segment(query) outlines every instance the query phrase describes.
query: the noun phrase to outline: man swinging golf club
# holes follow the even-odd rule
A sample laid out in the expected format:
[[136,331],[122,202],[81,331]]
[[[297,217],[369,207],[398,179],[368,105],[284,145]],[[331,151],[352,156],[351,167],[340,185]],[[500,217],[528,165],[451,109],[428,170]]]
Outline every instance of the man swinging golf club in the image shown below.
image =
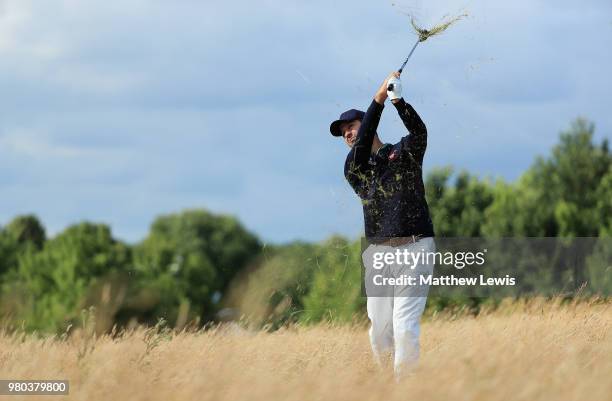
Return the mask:
[[[364,217],[366,240],[379,250],[384,249],[388,251],[435,252],[434,231],[426,200],[422,172],[422,164],[427,142],[427,133],[425,125],[414,109],[401,96],[400,71],[389,75],[378,89],[366,112],[352,109],[341,114],[339,119],[331,123],[330,130],[333,136],[341,136],[350,148],[344,167],[345,177],[362,201]],[[367,311],[371,324],[369,332],[371,345],[376,361],[381,365],[387,357],[393,355],[396,378],[407,367],[413,367],[419,356],[419,322],[425,306],[428,287],[420,286],[420,292],[404,292],[395,288],[381,296],[373,296],[367,292]],[[396,144],[382,143],[378,135],[377,129],[387,96],[391,100],[409,133]],[[428,274],[433,273],[433,264],[428,264],[422,258],[418,265],[411,267],[412,271]],[[366,265],[366,254],[372,245],[362,254]]]

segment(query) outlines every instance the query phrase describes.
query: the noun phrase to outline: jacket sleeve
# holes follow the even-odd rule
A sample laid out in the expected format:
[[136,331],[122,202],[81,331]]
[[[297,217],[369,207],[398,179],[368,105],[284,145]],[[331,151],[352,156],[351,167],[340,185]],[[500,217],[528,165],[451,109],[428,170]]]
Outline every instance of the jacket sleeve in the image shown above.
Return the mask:
[[426,126],[412,106],[404,101],[401,97],[400,100],[394,104],[402,121],[407,129],[409,133],[401,139],[401,150],[415,160],[420,165],[422,165],[423,160],[427,144],[427,131]]
[[345,176],[357,194],[363,199],[367,192],[365,183],[367,174],[370,169],[369,162],[373,140],[376,133],[384,106],[372,100],[361,123],[357,136],[352,148],[347,157],[344,170]]
[[372,143],[379,123],[384,106],[373,100],[368,108],[362,121],[355,141],[352,148],[352,158],[351,162],[357,167],[367,167],[371,152]]
[[345,177],[355,192],[361,199],[365,199],[367,195],[367,178],[368,170],[372,168],[369,165],[365,166],[360,166],[356,165],[353,161],[354,157],[354,149],[351,149],[346,159],[344,167],[344,173]]

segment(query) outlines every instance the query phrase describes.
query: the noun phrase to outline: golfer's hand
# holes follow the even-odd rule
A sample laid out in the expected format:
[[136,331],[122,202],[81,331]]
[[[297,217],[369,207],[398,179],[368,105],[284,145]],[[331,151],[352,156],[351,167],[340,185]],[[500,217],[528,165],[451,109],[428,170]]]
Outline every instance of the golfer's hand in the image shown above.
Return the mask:
[[378,103],[382,105],[385,101],[387,98],[387,92],[388,80],[392,77],[400,78],[400,73],[396,71],[391,73],[385,78],[385,79],[377,91],[374,97],[374,100]]

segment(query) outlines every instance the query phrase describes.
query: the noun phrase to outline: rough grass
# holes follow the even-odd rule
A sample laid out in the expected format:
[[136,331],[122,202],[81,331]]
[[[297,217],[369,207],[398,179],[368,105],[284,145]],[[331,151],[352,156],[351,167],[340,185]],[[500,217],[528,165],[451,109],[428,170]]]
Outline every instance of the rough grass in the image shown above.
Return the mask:
[[612,311],[610,303],[598,302],[562,304],[557,301],[513,303],[475,317],[464,315],[439,315],[428,319],[422,326],[422,356],[416,374],[396,384],[389,371],[379,371],[371,360],[366,328],[358,325],[348,326],[321,325],[308,327],[288,327],[271,333],[247,331],[236,325],[223,325],[204,331],[186,331],[175,333],[161,325],[149,329],[141,328],[108,336],[95,337],[78,330],[69,336],[39,339],[21,333],[0,333],[0,377],[4,379],[70,379],[70,397],[45,396],[45,400],[58,399],[101,400],[353,400],[609,400],[612,393]]
[[422,42],[426,40],[430,37],[440,34],[445,31],[448,27],[460,19],[469,15],[463,14],[452,18],[445,22],[443,22],[429,29],[425,29],[418,26],[413,18],[411,18],[411,24],[413,28],[419,37],[419,42]]

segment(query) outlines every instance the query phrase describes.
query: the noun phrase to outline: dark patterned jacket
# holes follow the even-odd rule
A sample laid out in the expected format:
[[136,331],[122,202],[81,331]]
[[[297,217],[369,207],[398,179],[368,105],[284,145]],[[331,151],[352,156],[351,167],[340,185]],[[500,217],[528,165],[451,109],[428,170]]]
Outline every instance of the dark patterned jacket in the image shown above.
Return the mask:
[[434,237],[434,230],[425,196],[425,192],[422,174],[422,164],[427,142],[427,131],[425,125],[411,105],[402,98],[394,105],[409,133],[397,143],[383,145],[375,155],[371,153],[371,148],[384,106],[373,100],[364,117],[355,142],[346,159],[344,169],[345,177],[362,201],[366,236],[368,239],[418,236],[423,237]]

